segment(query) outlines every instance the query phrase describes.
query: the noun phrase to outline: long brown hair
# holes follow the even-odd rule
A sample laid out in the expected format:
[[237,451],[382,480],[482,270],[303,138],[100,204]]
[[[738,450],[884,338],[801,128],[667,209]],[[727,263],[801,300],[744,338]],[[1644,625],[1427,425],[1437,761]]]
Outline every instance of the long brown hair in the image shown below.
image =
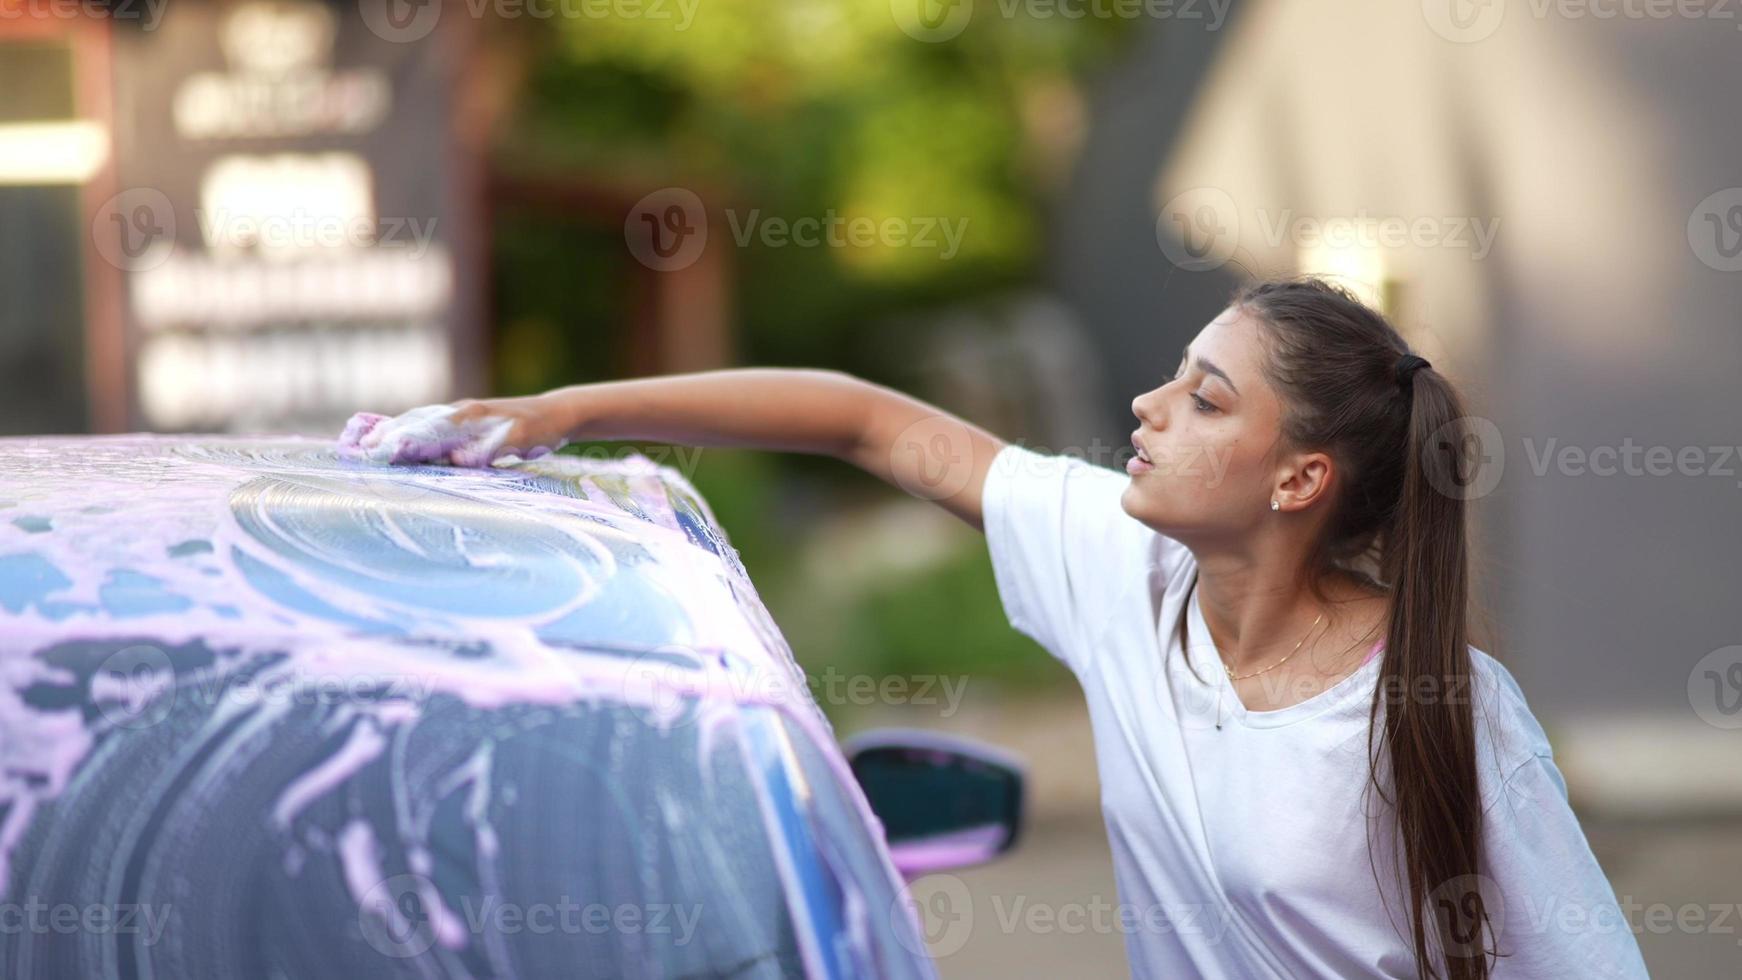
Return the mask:
[[[1295,448],[1327,451],[1336,459],[1342,478],[1325,531],[1309,560],[1309,580],[1316,593],[1324,575],[1339,569],[1360,572],[1363,562],[1378,574],[1375,582],[1389,593],[1389,625],[1370,717],[1368,786],[1393,807],[1404,866],[1414,952],[1419,974],[1449,980],[1485,980],[1492,930],[1473,882],[1480,882],[1481,809],[1468,637],[1468,577],[1463,406],[1451,383],[1431,366],[1399,373],[1399,360],[1411,351],[1394,326],[1348,291],[1318,278],[1253,283],[1235,294],[1234,305],[1255,314],[1266,351],[1266,372],[1284,400],[1283,438]],[[1389,795],[1380,777],[1390,775]]]

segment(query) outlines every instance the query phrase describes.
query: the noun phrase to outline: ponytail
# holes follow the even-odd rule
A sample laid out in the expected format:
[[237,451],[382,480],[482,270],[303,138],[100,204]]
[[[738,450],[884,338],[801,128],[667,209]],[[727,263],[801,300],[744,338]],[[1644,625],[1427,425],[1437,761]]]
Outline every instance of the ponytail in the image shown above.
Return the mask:
[[1458,489],[1464,486],[1465,420],[1457,395],[1442,377],[1426,366],[1402,383],[1410,409],[1401,493],[1382,552],[1383,577],[1391,586],[1390,620],[1372,716],[1383,729],[1383,750],[1390,763],[1393,807],[1406,871],[1413,943],[1418,969],[1426,979],[1440,976],[1433,961],[1443,960],[1445,980],[1484,980],[1488,974],[1486,938],[1491,934],[1479,878],[1481,823],[1473,704],[1466,694],[1472,667],[1467,642],[1468,574],[1465,505]]
[[1260,282],[1238,292],[1233,303],[1256,314],[1267,349],[1266,372],[1284,400],[1283,436],[1292,446],[1330,451],[1339,464],[1342,486],[1308,567],[1317,574],[1372,569],[1389,595],[1389,622],[1369,730],[1369,784],[1394,810],[1417,973],[1432,980],[1487,980],[1492,933],[1480,886],[1482,827],[1468,632],[1468,576],[1465,444],[1470,437],[1462,405],[1449,380],[1415,355],[1390,323],[1346,290],[1316,278]]

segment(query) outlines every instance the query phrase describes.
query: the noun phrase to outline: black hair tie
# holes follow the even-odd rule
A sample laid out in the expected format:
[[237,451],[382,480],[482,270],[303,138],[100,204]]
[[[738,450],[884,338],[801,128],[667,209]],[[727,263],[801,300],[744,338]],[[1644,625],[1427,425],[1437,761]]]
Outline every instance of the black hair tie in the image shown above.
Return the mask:
[[1396,362],[1394,368],[1397,383],[1401,391],[1407,396],[1412,395],[1413,389],[1413,377],[1415,372],[1423,368],[1431,367],[1430,362],[1412,353],[1405,353]]

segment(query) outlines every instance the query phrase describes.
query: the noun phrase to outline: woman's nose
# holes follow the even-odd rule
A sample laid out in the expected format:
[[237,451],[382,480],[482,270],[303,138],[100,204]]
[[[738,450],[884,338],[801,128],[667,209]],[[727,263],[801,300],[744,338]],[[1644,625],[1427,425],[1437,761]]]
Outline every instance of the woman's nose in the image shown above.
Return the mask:
[[1165,420],[1161,417],[1163,413],[1159,407],[1156,400],[1157,391],[1149,391],[1134,397],[1131,405],[1133,413],[1137,419],[1155,429],[1161,429]]

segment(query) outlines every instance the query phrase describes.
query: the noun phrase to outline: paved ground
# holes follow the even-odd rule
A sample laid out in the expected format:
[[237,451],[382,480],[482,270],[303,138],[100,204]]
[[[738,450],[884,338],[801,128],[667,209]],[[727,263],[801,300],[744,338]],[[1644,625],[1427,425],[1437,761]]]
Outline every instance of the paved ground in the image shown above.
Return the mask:
[[[1099,809],[1092,750],[1080,703],[1069,697],[1018,706],[978,703],[973,699],[952,718],[885,717],[876,722],[942,727],[1012,747],[1030,761],[1033,821],[1019,851],[990,866],[915,881],[913,895],[928,912],[929,939],[944,980],[1062,976],[1089,978],[1124,976],[1129,972],[1114,908],[1118,900]],[[1630,919],[1652,975],[1660,980],[1742,980],[1742,815],[1693,821],[1609,821],[1583,814],[1587,836]]]
[[[929,910],[934,951],[944,980],[1064,976],[1088,978],[1125,976],[1128,972],[1122,938],[1115,928],[1094,929],[1096,901],[1109,905],[1117,901],[1104,834],[1099,822],[1079,821],[1037,827],[1017,854],[999,863],[960,873],[960,886],[942,875],[915,883],[915,897]],[[1742,972],[1742,821],[1681,826],[1588,826],[1587,833],[1631,920],[1653,977],[1663,980],[1738,980]]]

